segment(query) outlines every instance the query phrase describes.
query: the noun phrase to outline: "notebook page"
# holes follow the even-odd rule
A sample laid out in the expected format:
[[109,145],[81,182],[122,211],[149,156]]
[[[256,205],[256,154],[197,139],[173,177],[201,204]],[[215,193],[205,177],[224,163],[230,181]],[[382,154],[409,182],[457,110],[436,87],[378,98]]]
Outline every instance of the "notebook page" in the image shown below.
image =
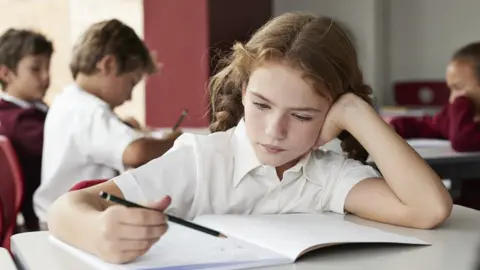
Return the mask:
[[64,243],[52,237],[51,238],[54,243],[62,247],[98,269],[113,270],[121,269],[130,270],[184,269],[185,266],[193,267],[193,269],[242,269],[248,267],[281,264],[290,262],[290,260],[276,253],[233,238],[218,238],[177,225],[170,223],[169,229],[162,239],[153,246],[145,255],[138,258],[133,262],[126,264],[119,265],[107,263],[96,257]]
[[285,214],[283,215],[259,215],[255,216],[239,215],[205,216],[196,218],[195,222],[219,231],[228,236],[231,236],[277,252],[294,260],[306,250],[314,246],[321,245],[327,245],[345,243],[391,243],[414,244],[427,244],[427,243],[415,238],[403,236],[360,225],[346,221],[337,219],[321,214]]

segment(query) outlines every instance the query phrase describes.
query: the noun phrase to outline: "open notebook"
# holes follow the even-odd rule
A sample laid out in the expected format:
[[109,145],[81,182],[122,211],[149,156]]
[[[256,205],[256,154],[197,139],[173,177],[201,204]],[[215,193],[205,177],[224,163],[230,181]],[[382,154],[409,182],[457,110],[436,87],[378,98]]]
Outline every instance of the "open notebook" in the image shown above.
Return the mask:
[[169,269],[240,269],[292,263],[300,256],[311,250],[328,246],[346,243],[394,243],[428,245],[427,243],[415,238],[407,237],[356,224],[323,214],[291,214],[287,215],[267,215],[257,216],[221,215],[201,216],[193,220],[197,223],[221,232],[229,238],[218,238],[171,223],[169,229],[162,239],[154,245],[148,253],[131,263],[120,265],[106,263],[91,255],[70,246],[52,237],[52,241],[76,255],[98,269],[139,269],[146,270]]

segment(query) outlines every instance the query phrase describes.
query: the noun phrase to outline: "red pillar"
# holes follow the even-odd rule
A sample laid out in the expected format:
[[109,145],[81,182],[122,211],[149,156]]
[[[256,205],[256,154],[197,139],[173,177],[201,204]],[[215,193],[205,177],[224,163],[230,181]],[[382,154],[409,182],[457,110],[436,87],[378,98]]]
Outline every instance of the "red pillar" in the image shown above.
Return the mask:
[[160,73],[150,77],[146,84],[146,124],[155,127],[170,127],[174,125],[183,109],[189,109],[189,115],[185,119],[182,126],[187,127],[204,127],[208,125],[207,109],[208,99],[206,89],[209,73],[209,58],[208,48],[209,44],[208,21],[208,0],[144,0],[144,38],[149,47],[157,52],[157,59],[165,65]]
[[215,58],[208,53],[218,49],[222,50],[229,50],[234,41],[246,41],[252,33],[266,22],[271,16],[272,5],[271,0],[243,0],[239,1],[231,0],[144,0],[144,37],[149,47],[157,51],[158,59],[165,64],[162,73],[148,78],[146,86],[146,124],[155,127],[170,127],[174,125],[183,109],[189,109],[189,115],[181,126],[186,127],[208,127],[208,94],[207,90],[208,78],[216,63]]

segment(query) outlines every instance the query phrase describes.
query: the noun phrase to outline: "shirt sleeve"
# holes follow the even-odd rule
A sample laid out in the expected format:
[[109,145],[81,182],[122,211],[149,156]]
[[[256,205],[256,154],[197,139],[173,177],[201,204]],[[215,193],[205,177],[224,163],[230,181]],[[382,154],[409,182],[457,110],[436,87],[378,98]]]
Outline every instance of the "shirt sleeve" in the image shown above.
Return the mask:
[[450,123],[449,128],[449,140],[451,141],[451,145],[454,150],[461,152],[480,151],[480,124],[474,121],[475,113],[475,104],[469,98],[461,96],[455,99],[455,101],[450,105],[449,116]]
[[[183,217],[187,217],[193,201],[198,179],[197,172],[198,163],[201,161],[194,146],[189,142],[191,134],[184,134],[177,139],[173,148],[160,157],[153,160],[144,165],[123,174],[113,179],[115,183],[120,189],[127,200],[143,204],[153,202],[159,200],[168,194],[172,199],[172,203],[168,210],[178,216]],[[180,170],[179,166],[183,167]]]
[[434,116],[414,117],[410,117],[406,116],[393,118],[390,122],[390,124],[394,129],[401,137],[405,139],[420,138],[447,138],[448,136],[446,131],[448,124],[447,107],[442,110]]
[[130,127],[121,121],[113,112],[102,107],[98,107],[92,115],[91,121],[87,121],[88,125],[81,130],[77,137],[86,157],[94,163],[101,164],[115,169],[121,172],[125,171],[125,167],[123,163],[123,154],[126,148],[134,141],[144,137],[144,134]]
[[331,195],[327,204],[327,208],[326,210],[338,213],[343,214],[345,213],[344,209],[345,201],[349,192],[355,185],[361,181],[366,179],[371,178],[381,177],[379,173],[373,168],[358,161],[351,159],[345,159],[337,178],[331,188]]

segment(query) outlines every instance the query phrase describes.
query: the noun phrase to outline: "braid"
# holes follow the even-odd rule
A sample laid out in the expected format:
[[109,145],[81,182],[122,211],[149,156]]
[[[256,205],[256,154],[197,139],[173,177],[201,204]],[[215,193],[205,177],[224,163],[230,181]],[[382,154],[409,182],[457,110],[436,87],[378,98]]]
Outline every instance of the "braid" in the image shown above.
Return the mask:
[[243,45],[238,43],[233,46],[233,51],[231,55],[219,63],[224,66],[216,75],[214,75],[209,82],[210,100],[211,121],[210,128],[210,132],[225,131],[237,125],[244,114],[244,110],[242,102],[242,89],[246,84],[249,75],[247,71],[251,62],[251,57]]
[[[358,160],[365,163],[369,155],[365,148],[358,141],[358,140],[347,131],[343,131],[337,138],[342,141],[340,145],[343,151],[343,152],[347,153],[348,157],[352,159]],[[370,95],[372,91],[371,87],[362,83],[360,85],[347,92],[352,92],[361,98],[373,107],[373,101]]]
[[242,104],[242,96],[240,88],[242,86],[236,86],[234,82],[229,79],[232,67],[229,66],[213,77],[210,82],[210,89],[218,89],[215,93],[211,93],[211,108],[212,118],[210,126],[210,132],[224,131],[236,126],[243,115],[243,106],[237,106]]

